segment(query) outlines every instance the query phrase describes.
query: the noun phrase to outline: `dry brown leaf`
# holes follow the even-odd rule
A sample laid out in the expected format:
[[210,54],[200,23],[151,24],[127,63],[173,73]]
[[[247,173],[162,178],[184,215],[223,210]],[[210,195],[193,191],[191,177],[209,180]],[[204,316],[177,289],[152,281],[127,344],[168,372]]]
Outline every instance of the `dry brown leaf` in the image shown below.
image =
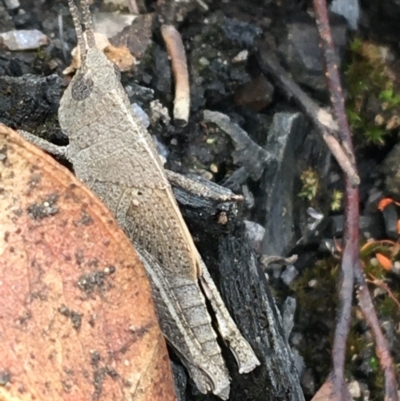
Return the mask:
[[[97,32],[94,32],[96,47],[104,52],[108,59],[118,66],[119,70],[123,72],[131,70],[136,63],[136,59],[130,52],[128,48],[124,46],[118,47],[114,47],[109,41],[105,35]],[[64,75],[73,74],[80,66],[81,62],[80,53],[80,47],[75,47],[71,53],[72,57],[71,64],[63,72]],[[84,37],[86,41],[86,33],[84,33]]]
[[105,206],[68,171],[50,157],[21,138],[17,133],[0,124],[0,399],[4,401],[60,401],[100,400],[175,401],[171,372],[165,343],[157,322],[147,278],[133,248]]

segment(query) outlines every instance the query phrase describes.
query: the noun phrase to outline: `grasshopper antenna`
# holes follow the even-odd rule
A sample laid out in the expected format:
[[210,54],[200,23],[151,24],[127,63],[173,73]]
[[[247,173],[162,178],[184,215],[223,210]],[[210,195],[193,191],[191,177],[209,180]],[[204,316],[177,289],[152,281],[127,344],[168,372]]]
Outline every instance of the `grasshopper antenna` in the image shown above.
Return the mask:
[[85,57],[86,51],[86,46],[84,38],[78,9],[74,1],[75,0],[68,0],[68,3],[70,11],[72,16],[75,29],[78,43],[80,50],[80,51],[82,62]]
[[91,48],[95,47],[95,43],[94,32],[93,23],[89,7],[88,0],[80,0],[81,10],[82,8],[83,20],[83,24],[85,28],[86,37],[87,39],[88,47]]

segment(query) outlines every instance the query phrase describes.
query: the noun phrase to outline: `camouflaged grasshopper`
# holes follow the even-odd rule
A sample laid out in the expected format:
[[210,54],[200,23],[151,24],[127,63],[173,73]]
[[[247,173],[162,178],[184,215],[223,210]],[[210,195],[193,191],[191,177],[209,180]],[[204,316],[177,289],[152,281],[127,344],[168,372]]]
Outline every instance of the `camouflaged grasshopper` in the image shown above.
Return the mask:
[[[209,301],[217,321],[220,334],[232,351],[238,364],[240,373],[248,373],[260,364],[251,347],[242,336],[226,308],[210,275],[197,250],[179,209],[150,135],[132,109],[115,67],[95,45],[92,22],[87,0],[81,0],[82,22],[75,1],[69,0],[69,5],[74,22],[81,53],[81,66],[62,97],[58,114],[61,128],[69,136],[69,145],[64,147],[54,145],[27,133],[20,132],[29,140],[50,153],[63,156],[71,162],[77,177],[96,193],[114,214],[119,223],[133,243],[145,267],[151,282],[156,308],[164,335],[177,352],[201,392],[211,391],[223,399],[228,399],[230,379],[206,306],[205,295]],[[83,36],[82,25],[85,29],[86,41]]]

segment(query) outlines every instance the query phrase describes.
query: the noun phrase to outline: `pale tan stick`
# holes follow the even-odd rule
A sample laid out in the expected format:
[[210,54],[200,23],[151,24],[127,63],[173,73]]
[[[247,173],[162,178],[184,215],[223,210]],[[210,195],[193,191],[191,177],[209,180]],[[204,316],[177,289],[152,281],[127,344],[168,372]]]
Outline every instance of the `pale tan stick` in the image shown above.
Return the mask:
[[131,14],[135,15],[139,15],[139,9],[137,5],[136,0],[127,0],[128,7]]
[[161,26],[161,32],[166,45],[167,50],[171,60],[175,83],[174,118],[176,120],[181,121],[186,125],[189,119],[190,103],[190,94],[189,77],[186,56],[181,36],[174,26],[169,24],[165,24]]

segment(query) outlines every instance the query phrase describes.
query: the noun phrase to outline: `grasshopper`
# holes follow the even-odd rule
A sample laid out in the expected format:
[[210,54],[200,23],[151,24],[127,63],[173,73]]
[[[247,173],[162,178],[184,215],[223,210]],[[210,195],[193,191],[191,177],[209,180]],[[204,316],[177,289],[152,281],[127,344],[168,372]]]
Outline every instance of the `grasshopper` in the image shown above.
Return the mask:
[[50,143],[28,133],[20,132],[23,136],[49,153],[64,157],[71,162],[77,177],[96,193],[114,214],[119,223],[133,243],[149,277],[161,327],[166,338],[176,351],[201,392],[211,392],[226,400],[229,395],[230,377],[221,353],[206,305],[205,296],[209,301],[217,321],[219,332],[234,354],[240,373],[248,373],[260,364],[248,342],[244,339],[230,315],[195,245],[181,214],[165,172],[150,135],[132,109],[115,67],[95,45],[93,26],[87,0],[80,0],[81,17],[77,6],[73,0],[68,0],[81,52],[81,65],[61,99],[58,115],[61,128],[68,135],[69,145],[62,147]]

